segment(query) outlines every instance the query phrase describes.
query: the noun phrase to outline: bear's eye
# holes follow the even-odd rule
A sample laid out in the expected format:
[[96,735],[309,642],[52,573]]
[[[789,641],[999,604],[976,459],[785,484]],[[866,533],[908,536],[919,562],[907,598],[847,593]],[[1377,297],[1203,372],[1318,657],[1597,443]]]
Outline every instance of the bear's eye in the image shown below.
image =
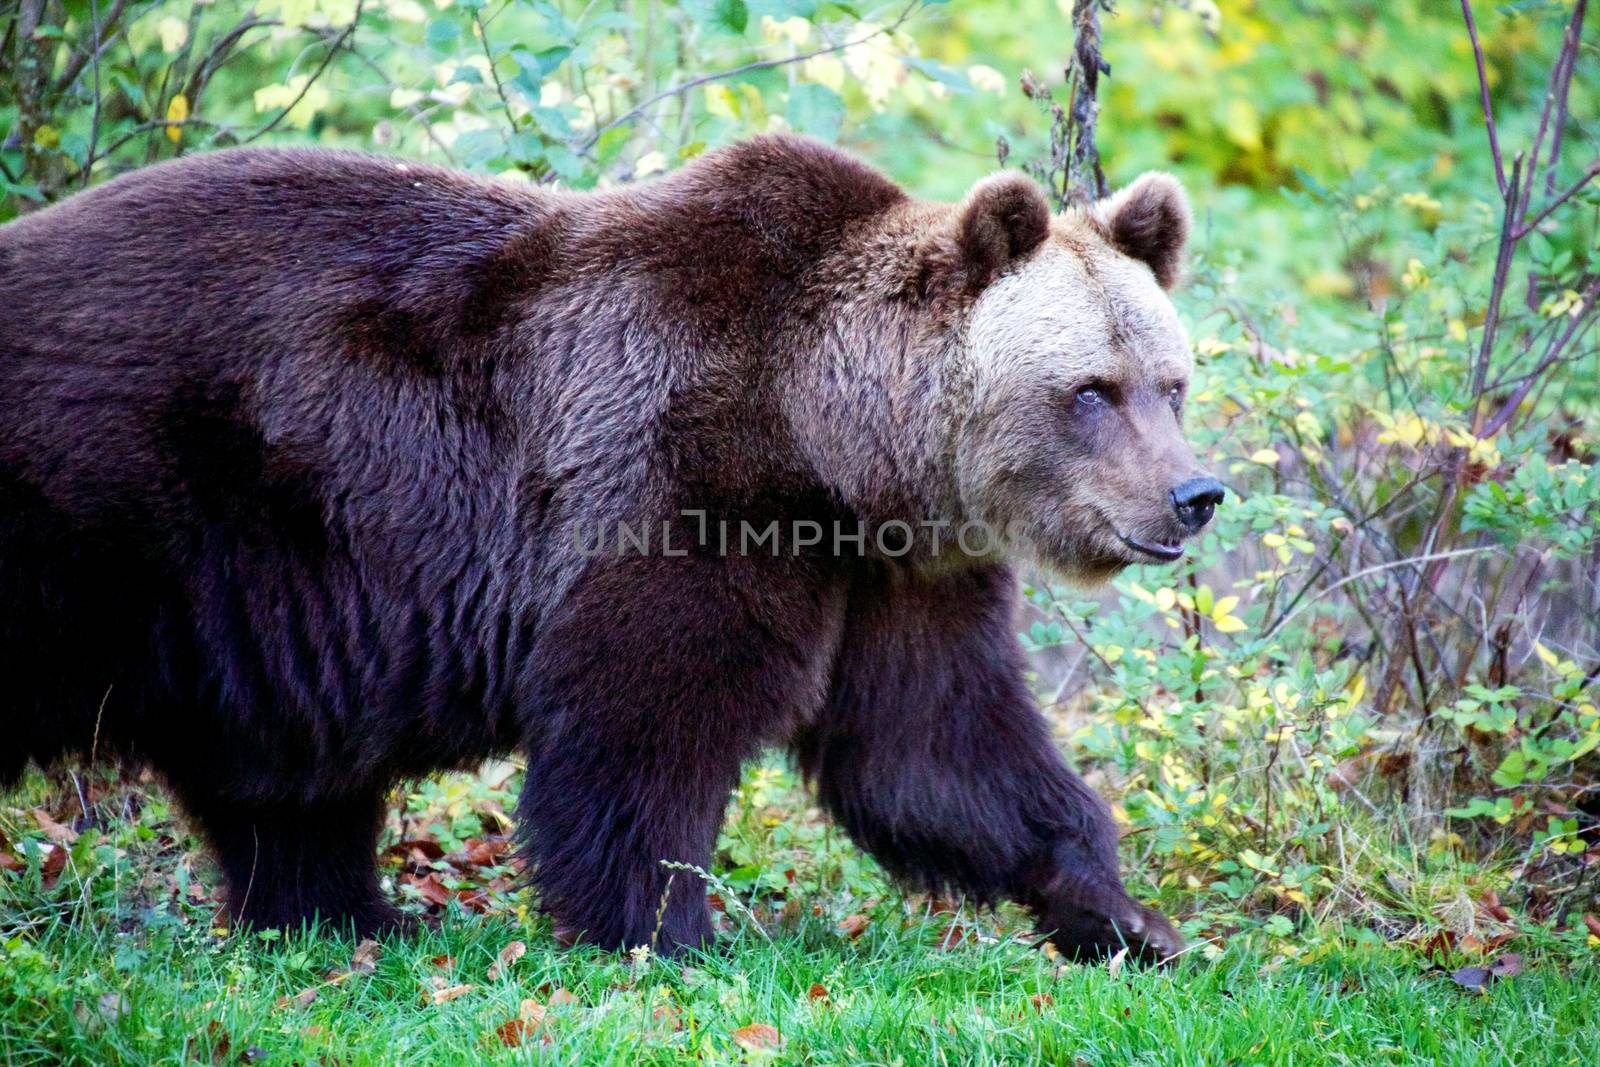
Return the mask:
[[1097,407],[1109,403],[1107,392],[1101,386],[1086,386],[1078,390],[1075,397],[1078,403],[1088,407]]
[[1174,383],[1168,387],[1168,398],[1171,406],[1175,412],[1180,412],[1182,408],[1184,400],[1184,387],[1182,383]]

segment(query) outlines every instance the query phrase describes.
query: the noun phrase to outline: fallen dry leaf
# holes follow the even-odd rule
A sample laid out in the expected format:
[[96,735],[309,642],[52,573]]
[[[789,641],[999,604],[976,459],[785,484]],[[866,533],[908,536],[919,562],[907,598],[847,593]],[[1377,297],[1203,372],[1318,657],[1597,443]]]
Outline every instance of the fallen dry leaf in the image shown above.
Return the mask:
[[1113,978],[1117,977],[1123,967],[1129,952],[1128,946],[1124,946],[1110,958],[1107,965],[1108,975]]
[[291,1007],[306,1008],[315,1001],[318,995],[318,988],[314,986],[305,988],[292,996],[286,995],[281,997],[275,1002],[275,1006],[280,1009]]
[[1510,922],[1512,917],[1508,910],[1504,908],[1496,892],[1492,889],[1486,889],[1482,895],[1481,902],[1486,913],[1498,922],[1505,923]]
[[1594,915],[1586,914],[1583,917],[1583,922],[1591,935],[1600,938],[1600,918],[1596,918]]
[[731,1036],[736,1043],[745,1048],[758,1051],[768,1051],[780,1049],[785,1041],[775,1027],[764,1023],[753,1023],[734,1030]]
[[682,1025],[679,1011],[674,1005],[668,1004],[656,1005],[652,1013],[653,1020],[660,1029],[670,1032],[676,1032],[682,1029]]
[[551,1007],[579,1004],[579,999],[575,994],[564,988],[558,988],[549,994],[548,1004]]
[[958,921],[952,921],[946,928],[941,935],[938,948],[944,951],[952,951],[965,945],[977,943],[977,934],[971,927]]
[[808,998],[813,1001],[825,1001],[829,1000],[829,994],[827,988],[823,985],[819,983],[814,983],[809,987],[808,994]]
[[407,881],[418,890],[423,899],[432,905],[443,908],[455,895],[441,883],[436,874],[430,873],[424,877],[408,876]]
[[1522,960],[1519,954],[1506,953],[1485,966],[1463,967],[1451,973],[1450,978],[1459,986],[1472,992],[1483,992],[1495,981],[1512,977],[1522,972]]
[[870,924],[870,919],[865,914],[857,913],[848,916],[837,925],[841,934],[853,940],[860,938]]
[[525,955],[527,948],[526,944],[520,940],[514,940],[502,948],[498,954],[495,962],[488,967],[487,975],[488,981],[498,981],[503,975],[507,974],[514,963]]
[[46,888],[53,888],[66,867],[67,850],[64,846],[52,844],[47,846],[40,846],[43,853],[41,864],[41,875]]
[[78,835],[76,831],[52,818],[49,814],[39,808],[34,808],[31,812],[36,823],[50,841],[59,845],[69,845],[77,840]]
[[[546,1014],[546,1007],[535,999],[527,998],[521,1001],[518,1017],[506,1021],[496,1028],[495,1034],[503,1044],[509,1047],[518,1047],[542,1029]],[[541,1035],[542,1043],[550,1043],[552,1039],[547,1032]]]
[[1047,993],[1039,993],[1031,996],[1029,1000],[1034,1009],[1040,1012],[1043,1012],[1054,1004],[1053,997]]
[[1520,955],[1515,953],[1505,953],[1492,962],[1487,969],[1496,978],[1507,978],[1522,973],[1522,959]]
[[351,973],[362,974],[373,974],[376,969],[376,963],[381,953],[381,947],[377,941],[369,939],[364,939],[358,943],[354,951],[348,968]]
[[425,993],[426,1002],[435,1005],[443,1004],[463,996],[472,991],[474,987],[469,984],[460,984],[441,988],[437,988]]

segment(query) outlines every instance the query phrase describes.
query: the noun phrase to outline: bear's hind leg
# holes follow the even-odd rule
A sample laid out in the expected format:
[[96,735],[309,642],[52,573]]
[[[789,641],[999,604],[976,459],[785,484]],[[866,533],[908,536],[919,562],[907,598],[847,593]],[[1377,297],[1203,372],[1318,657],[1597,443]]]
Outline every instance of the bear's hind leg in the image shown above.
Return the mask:
[[376,791],[306,804],[252,805],[226,800],[199,801],[186,797],[186,807],[197,821],[220,864],[226,883],[228,906],[236,921],[248,927],[293,930],[320,921],[364,936],[407,926],[406,916],[384,899],[377,880],[375,851],[384,805],[384,794]]

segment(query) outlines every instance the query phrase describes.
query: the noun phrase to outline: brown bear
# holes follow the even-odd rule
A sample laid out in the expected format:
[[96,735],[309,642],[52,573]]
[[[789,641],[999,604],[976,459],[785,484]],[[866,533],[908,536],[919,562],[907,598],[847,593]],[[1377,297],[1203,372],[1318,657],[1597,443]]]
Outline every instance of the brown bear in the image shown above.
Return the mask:
[[1064,764],[1029,693],[1014,632],[1016,558],[1096,581],[1135,561],[1174,559],[1220,498],[1180,436],[1189,349],[1169,301],[1190,219],[1177,184],[1153,174],[1091,210],[1052,217],[1036,186],[1015,173],[983,180],[960,206],[921,202],[838,150],[800,138],[765,137],[712,153],[666,178],[612,192],[561,193],[388,159],[331,151],[237,150],[188,158],[131,173],[0,228],[0,729],[0,781],[71,754],[135,759],[159,770],[217,854],[239,919],[278,927],[319,918],[371,932],[399,918],[380,893],[373,856],[386,794],[397,781],[518,749],[528,760],[518,825],[542,904],[566,933],[609,945],[696,946],[713,935],[704,889],[662,861],[706,866],[740,764],[769,744],[791,749],[835,819],[906,884],[1024,902],[1065,952],[1170,955],[1181,943],[1171,925],[1124,893],[1106,807]]

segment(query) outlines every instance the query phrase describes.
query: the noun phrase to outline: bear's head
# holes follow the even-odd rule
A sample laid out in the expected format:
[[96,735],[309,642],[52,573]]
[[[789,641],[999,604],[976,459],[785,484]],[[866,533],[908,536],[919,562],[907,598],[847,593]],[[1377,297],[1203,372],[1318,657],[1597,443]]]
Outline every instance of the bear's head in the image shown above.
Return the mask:
[[1080,581],[1103,580],[1130,563],[1176,560],[1222,498],[1222,486],[1199,467],[1181,431],[1192,364],[1188,340],[1167,294],[1179,276],[1191,217],[1184,192],[1171,176],[1150,172],[1099,204],[1053,217],[1036,184],[1019,174],[1001,174],[980,182],[924,246],[923,278],[931,299],[959,292],[961,337],[954,344],[949,436],[950,471],[964,516],[1005,534],[1012,547]]

